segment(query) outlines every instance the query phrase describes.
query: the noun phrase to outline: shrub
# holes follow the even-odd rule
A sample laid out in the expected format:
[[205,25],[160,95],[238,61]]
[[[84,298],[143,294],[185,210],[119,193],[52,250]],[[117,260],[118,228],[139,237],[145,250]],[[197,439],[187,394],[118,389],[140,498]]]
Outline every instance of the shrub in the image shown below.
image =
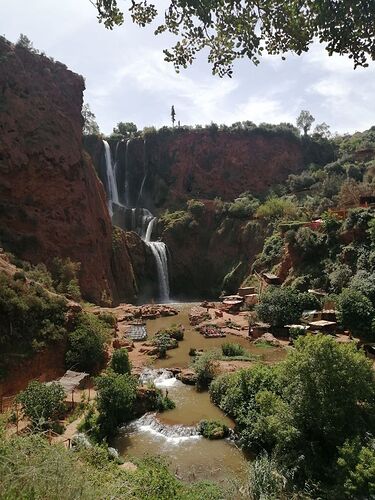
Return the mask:
[[221,357],[221,353],[215,350],[216,351],[207,351],[200,355],[195,357],[193,362],[192,367],[196,373],[197,377],[197,387],[202,388],[206,387],[210,384],[213,379],[215,375],[214,368],[214,361]]
[[245,356],[247,353],[245,349],[239,344],[234,343],[230,343],[228,342],[221,345],[223,355],[229,357]]
[[296,251],[300,253],[300,257],[305,260],[310,259],[316,260],[324,254],[326,247],[326,243],[325,236],[318,232],[314,231],[307,227],[299,228],[295,235],[295,240],[293,246]]
[[192,199],[187,201],[187,208],[188,210],[194,218],[195,219],[200,219],[205,211],[205,204],[197,200]]
[[374,308],[370,300],[359,291],[348,289],[344,289],[338,298],[338,303],[339,319],[344,328],[348,328],[353,334],[361,337],[371,336],[372,323],[375,313]]
[[63,259],[59,257],[55,257],[52,262],[51,269],[51,273],[55,290],[60,293],[64,294],[68,294],[72,296],[73,300],[80,300],[81,297],[78,280],[78,275],[81,265],[79,262],[74,262],[69,258]]
[[85,313],[81,313],[77,317],[73,331],[68,334],[68,346],[65,358],[66,368],[86,371],[92,373],[103,365],[105,360],[105,345],[108,339],[108,328],[94,315]]
[[109,437],[114,435],[118,426],[132,419],[135,414],[135,404],[137,393],[137,382],[136,378],[128,374],[119,374],[112,372],[108,373],[96,379],[97,395],[97,407],[99,414],[98,423],[102,436]]
[[339,450],[338,464],[340,476],[340,482],[339,486],[346,498],[372,498],[375,494],[375,439],[369,440],[364,446],[359,438],[352,440],[347,440]]
[[304,299],[305,297],[294,289],[290,288],[269,287],[260,297],[260,302],[256,307],[256,311],[260,320],[270,324],[272,327],[280,327],[289,324],[298,322],[304,309],[306,303]]
[[244,490],[246,497],[252,500],[274,499],[285,500],[292,497],[287,495],[287,480],[284,472],[280,470],[280,466],[276,459],[264,452],[259,456],[249,465],[247,478]]
[[329,279],[331,286],[331,291],[335,293],[340,293],[348,284],[352,276],[352,272],[350,268],[347,264],[336,264],[332,270],[329,275]]
[[99,320],[100,320],[109,326],[113,328],[115,328],[117,323],[117,320],[115,315],[111,313],[107,312],[102,312],[97,316]]
[[370,273],[364,270],[359,270],[352,278],[349,283],[348,289],[362,293],[365,296],[371,301],[374,306],[375,302],[375,273]]
[[259,207],[256,212],[256,216],[268,220],[274,220],[287,219],[292,220],[297,218],[298,212],[298,208],[290,199],[286,199],[282,198],[272,197],[265,202],[261,205]]
[[65,393],[63,387],[57,383],[46,384],[38,381],[33,381],[28,384],[28,387],[17,396],[17,401],[21,404],[24,415],[30,420],[33,427],[42,430],[60,418],[65,408],[64,402],[65,398]]
[[228,437],[229,433],[229,428],[224,424],[220,422],[213,420],[202,420],[199,424],[199,431],[202,436],[206,438],[211,440],[222,439]]
[[250,193],[244,193],[227,205],[227,212],[229,217],[241,219],[252,217],[259,206],[259,200],[251,195]]
[[116,349],[113,353],[111,361],[111,367],[115,373],[120,374],[131,374],[131,364],[129,360],[128,352],[126,348],[119,348],[121,349]]
[[48,294],[42,287],[36,284],[27,283],[22,279],[14,279],[4,273],[0,273],[0,326],[1,338],[0,361],[0,376],[5,373],[8,364],[14,355],[30,356],[37,350],[62,339],[66,334],[65,323],[66,301],[59,297]]
[[261,270],[269,268],[278,262],[281,258],[283,253],[284,245],[284,241],[279,234],[273,234],[273,235],[265,239],[262,252],[257,258],[253,265],[253,269]]
[[179,341],[183,340],[184,336],[184,326],[180,325],[173,324],[171,327],[162,329],[158,331],[158,334],[168,335],[170,337],[175,340]]
[[54,291],[54,286],[53,282],[52,277],[44,263],[40,263],[33,267],[26,273],[28,278],[39,283],[49,290]]
[[158,354],[159,358],[165,358],[167,350],[175,348],[178,346],[178,342],[167,333],[166,333],[162,332],[157,333],[152,340],[152,344],[158,349]]

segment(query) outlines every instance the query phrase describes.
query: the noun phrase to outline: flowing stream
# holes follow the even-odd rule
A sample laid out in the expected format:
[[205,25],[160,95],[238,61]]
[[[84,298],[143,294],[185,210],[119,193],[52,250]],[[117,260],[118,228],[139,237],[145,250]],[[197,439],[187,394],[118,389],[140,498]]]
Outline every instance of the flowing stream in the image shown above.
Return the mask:
[[199,435],[197,427],[202,419],[218,420],[233,428],[234,422],[211,402],[208,391],[198,392],[194,386],[186,385],[179,381],[168,368],[174,367],[185,368],[189,366],[192,358],[188,355],[191,348],[206,350],[220,348],[222,344],[229,341],[239,343],[250,353],[267,362],[275,362],[284,358],[285,352],[282,348],[266,347],[257,347],[246,338],[229,335],[225,338],[216,338],[208,339],[199,334],[189,323],[188,314],[193,304],[173,304],[179,311],[177,316],[160,318],[146,321],[146,326],[150,339],[161,329],[166,328],[178,323],[185,327],[184,340],[179,342],[179,347],[168,351],[166,359],[159,359],[150,367],[144,368],[140,376],[141,382],[145,384],[152,382],[172,399],[176,405],[174,409],[159,413],[149,413],[123,427],[116,439],[114,445],[123,457],[143,457],[147,455],[161,455],[167,459],[171,471],[184,480],[208,480],[223,481],[229,477],[244,477],[246,469],[247,459],[231,439],[214,441],[208,440]]
[[[127,140],[125,148],[125,178],[124,189],[125,193],[124,197],[127,208],[131,208],[131,230],[136,231],[150,249],[154,257],[157,274],[158,287],[159,291],[158,302],[168,302],[170,298],[170,292],[168,262],[168,250],[166,244],[160,241],[151,241],[152,233],[157,220],[147,208],[130,207],[130,194],[128,170],[129,168],[129,146],[130,140]],[[111,218],[113,215],[114,205],[125,207],[119,202],[119,194],[116,171],[119,167],[117,157],[119,142],[116,146],[115,162],[113,160],[111,150],[107,141],[103,140],[106,168],[108,207]],[[144,174],[137,199],[137,205],[143,201],[143,195],[144,187],[147,177],[146,160],[147,162],[146,145],[146,141],[144,141],[143,162],[144,160]]]

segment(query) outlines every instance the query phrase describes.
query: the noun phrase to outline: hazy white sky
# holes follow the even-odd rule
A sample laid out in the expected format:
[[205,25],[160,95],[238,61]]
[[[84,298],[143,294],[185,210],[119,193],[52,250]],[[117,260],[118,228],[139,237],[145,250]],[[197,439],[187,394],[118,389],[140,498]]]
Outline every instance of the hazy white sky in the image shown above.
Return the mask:
[[[319,123],[324,121],[330,125],[332,131],[347,132],[366,129],[375,124],[375,62],[370,63],[370,68],[354,70],[349,59],[337,56],[331,57],[317,44],[309,52],[301,57],[289,55],[285,61],[273,56],[265,57],[257,68],[245,59],[235,64],[234,78],[213,77],[209,65],[203,56],[191,67],[177,75],[171,64],[164,62],[162,49],[171,46],[173,39],[168,35],[154,37],[152,28],[138,28],[129,21],[110,32],[97,22],[95,9],[88,0],[0,0],[0,33],[15,43],[20,33],[26,34],[38,49],[63,62],[72,70],[83,75],[86,80],[85,99],[90,105],[103,132],[109,133],[118,121],[134,121],[140,128],[150,125],[161,126],[170,124],[170,106],[174,105],[181,124],[231,123],[244,120],[274,123],[285,121],[294,122],[301,109],[309,109]],[[129,4],[124,0],[119,0],[120,7]]]

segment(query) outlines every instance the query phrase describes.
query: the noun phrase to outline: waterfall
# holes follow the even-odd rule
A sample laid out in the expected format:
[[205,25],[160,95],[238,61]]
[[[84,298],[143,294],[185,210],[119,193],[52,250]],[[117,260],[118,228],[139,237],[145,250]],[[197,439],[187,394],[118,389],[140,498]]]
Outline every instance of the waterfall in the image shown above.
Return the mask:
[[[143,166],[144,174],[137,198],[130,193],[129,174],[129,147],[131,139],[126,141],[125,152],[125,195],[124,199],[126,208],[131,210],[131,225],[130,230],[137,232],[152,252],[155,262],[157,273],[159,292],[159,299],[164,302],[168,302],[170,293],[169,284],[167,248],[163,242],[157,241],[151,241],[152,233],[157,219],[151,213],[147,208],[142,208],[138,207],[139,203],[143,200],[143,192],[147,177],[147,144],[145,139],[143,145]],[[120,142],[117,143],[115,157],[115,161],[113,162],[110,146],[107,141],[103,140],[106,168],[108,207],[111,218],[113,217],[113,205],[125,206],[120,203],[117,182],[117,169],[119,168],[118,157],[118,150]],[[137,202],[137,207],[131,207],[130,202],[136,198]]]
[[148,243],[151,241],[151,238],[154,225],[156,221],[156,217],[153,217],[150,221],[147,227],[147,229],[145,237],[145,242]]
[[115,170],[112,159],[111,149],[107,141],[103,140],[105,156],[106,168],[107,183],[108,189],[108,209],[112,218],[113,212],[112,204],[114,203],[119,204],[119,201],[117,185],[114,169]]
[[182,383],[174,376],[172,372],[166,369],[160,369],[144,368],[140,374],[139,378],[140,382],[144,385],[151,382],[158,388],[162,388],[171,387],[177,385],[182,385]]
[[128,433],[138,432],[140,431],[147,432],[156,436],[159,438],[164,438],[169,444],[178,445],[183,442],[203,438],[199,433],[197,426],[169,425],[163,423],[159,421],[154,413],[148,413],[131,423],[122,430]]
[[126,141],[125,156],[125,204],[126,206],[130,206],[130,202],[129,181],[128,177],[129,169],[129,149],[130,139]]
[[158,280],[160,297],[162,301],[168,301],[170,293],[168,269],[167,250],[165,243],[158,241],[151,242],[150,240],[147,244],[153,253],[157,269]]

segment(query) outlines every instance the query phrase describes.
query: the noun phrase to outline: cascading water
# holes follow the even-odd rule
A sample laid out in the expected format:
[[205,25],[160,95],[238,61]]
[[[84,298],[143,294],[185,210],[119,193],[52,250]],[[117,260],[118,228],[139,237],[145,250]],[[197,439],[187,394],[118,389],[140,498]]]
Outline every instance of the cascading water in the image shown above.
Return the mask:
[[[155,262],[157,273],[159,292],[159,300],[165,302],[169,301],[170,290],[169,285],[169,280],[167,250],[165,243],[158,241],[151,241],[152,233],[157,219],[146,208],[130,207],[130,198],[129,173],[129,147],[130,139],[125,144],[125,200],[126,208],[131,209],[131,230],[136,231],[148,246],[152,252]],[[118,154],[119,142],[116,147],[115,161],[113,162],[110,146],[107,141],[103,140],[106,166],[106,170],[108,205],[109,212],[112,218],[114,205],[124,206],[120,203],[117,182]],[[143,199],[143,192],[147,177],[147,171],[146,164],[147,160],[146,141],[144,141],[143,155],[144,167],[144,173],[139,192],[137,197],[132,196],[132,199],[137,199],[137,206]]]
[[[163,439],[171,445],[177,445],[182,442],[201,438],[197,426],[190,426],[179,424],[171,425],[165,424],[158,419],[156,413],[147,413],[127,426],[124,430],[130,434],[136,432],[146,432],[155,436],[155,437]],[[142,384],[153,383],[158,389],[165,389],[180,385],[183,387],[182,383],[176,379],[172,372],[164,369],[157,369],[145,368],[141,373],[139,379]]]
[[161,300],[165,302],[169,300],[170,291],[169,284],[168,266],[167,255],[167,249],[166,244],[160,241],[156,241],[152,242],[151,241],[147,243],[152,252],[153,253],[157,269],[158,280],[159,286],[159,292]]
[[113,164],[111,150],[109,145],[107,141],[103,140],[105,157],[106,167],[106,172],[108,191],[108,209],[112,218],[113,212],[113,203],[119,204],[119,200],[117,184],[115,172],[115,165]]

